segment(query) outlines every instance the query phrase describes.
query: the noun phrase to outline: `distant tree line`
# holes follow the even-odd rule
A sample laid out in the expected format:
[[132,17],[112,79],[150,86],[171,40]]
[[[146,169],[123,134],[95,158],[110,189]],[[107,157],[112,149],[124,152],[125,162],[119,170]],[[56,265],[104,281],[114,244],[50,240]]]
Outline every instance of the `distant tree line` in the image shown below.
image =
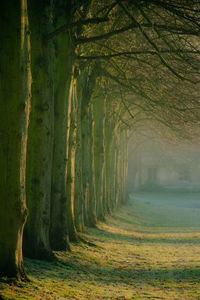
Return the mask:
[[53,250],[70,250],[70,242],[83,240],[81,234],[87,226],[96,226],[97,221],[105,219],[114,209],[128,200],[126,181],[128,166],[128,142],[131,130],[142,124],[144,120],[149,119],[160,122],[172,129],[188,131],[194,123],[199,122],[199,103],[198,98],[199,76],[199,52],[200,6],[198,1],[131,0],[87,1],[69,0],[11,0],[1,2],[0,9],[0,186],[0,275],[26,279],[23,263],[22,246],[24,255],[31,258],[44,259],[54,259]]

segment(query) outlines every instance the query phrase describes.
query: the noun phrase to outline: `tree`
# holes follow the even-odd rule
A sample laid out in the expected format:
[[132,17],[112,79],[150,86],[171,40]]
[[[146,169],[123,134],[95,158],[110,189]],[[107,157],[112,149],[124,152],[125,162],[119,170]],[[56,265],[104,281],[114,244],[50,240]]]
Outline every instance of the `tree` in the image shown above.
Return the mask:
[[25,191],[26,179],[26,155],[27,131],[29,119],[31,86],[30,59],[30,37],[27,12],[27,3],[24,1],[13,1],[1,2],[0,7],[0,21],[1,27],[0,38],[1,42],[0,57],[1,70],[0,74],[1,78],[0,93],[1,104],[0,109],[0,128],[1,136],[0,159],[0,188],[1,192],[0,211],[0,275],[6,275],[10,277],[15,277],[19,279],[26,279],[23,263],[22,250],[23,231],[27,216],[26,197]]
[[52,7],[50,4],[43,2],[34,0],[29,2],[29,9],[31,36],[31,63],[33,80],[32,89],[32,107],[30,116],[30,120],[28,144],[27,167],[27,204],[30,214],[25,228],[24,243],[24,252],[29,257],[36,258],[51,259],[53,256],[50,246],[49,238],[50,218],[51,179],[53,148],[54,103],[53,99],[53,47],[51,42],[46,42],[44,38],[52,27],[51,17]]
[[[17,241],[21,267],[17,267],[23,275],[21,240],[26,211],[25,190],[25,170],[28,111],[30,96],[30,86],[29,36],[31,32],[32,103],[28,141],[27,180],[27,203],[30,212],[26,228],[24,250],[28,256],[42,259],[53,258],[52,249],[61,250],[70,249],[69,241],[79,240],[78,230],[83,230],[84,226],[96,226],[98,219],[102,219],[116,207],[126,201],[127,147],[130,129],[139,127],[147,120],[153,120],[182,132],[182,126],[189,131],[194,123],[199,122],[199,107],[198,94],[193,87],[194,83],[198,88],[199,74],[199,48],[198,43],[199,25],[199,3],[186,1],[142,0],[135,1],[123,0],[95,1],[67,1],[62,0],[54,2],[29,1],[30,33],[28,29],[26,2],[22,2],[23,13],[20,12],[19,2],[5,5],[1,12],[2,16],[1,23],[5,29],[7,11],[10,25],[1,34],[3,43],[1,60],[4,77],[1,89],[1,99],[8,98],[9,102],[3,102],[0,108],[3,146],[0,153],[1,169],[1,187],[3,198],[1,205],[0,250],[7,252],[8,245],[4,228],[14,231],[10,240],[14,245]],[[12,58],[14,62],[13,67],[7,68],[6,62]],[[13,261],[13,252],[8,252],[7,261]],[[3,261],[2,274],[8,274]],[[18,225],[16,216],[20,211],[21,219]],[[10,219],[16,221],[13,226],[8,226]],[[8,219],[3,215],[4,209],[8,210]],[[9,210],[5,198],[10,200]],[[177,85],[182,92],[176,92]],[[20,49],[20,41],[25,41]],[[12,40],[15,47],[10,48]],[[5,184],[9,189],[3,191]],[[9,134],[4,134],[9,127]],[[22,16],[23,22],[19,23]]]
[[[54,36],[53,41],[55,46],[54,69],[54,134],[53,157],[52,175],[51,196],[51,213],[50,236],[51,247],[55,250],[64,250],[69,249],[69,232],[67,216],[67,169],[69,146],[69,133],[71,122],[71,109],[73,98],[74,85],[73,83],[72,70],[74,62],[74,47],[71,41],[71,30],[67,31]],[[66,23],[71,21],[72,17],[71,15],[72,11],[71,5],[69,1],[59,1],[54,11],[55,27],[56,28]]]

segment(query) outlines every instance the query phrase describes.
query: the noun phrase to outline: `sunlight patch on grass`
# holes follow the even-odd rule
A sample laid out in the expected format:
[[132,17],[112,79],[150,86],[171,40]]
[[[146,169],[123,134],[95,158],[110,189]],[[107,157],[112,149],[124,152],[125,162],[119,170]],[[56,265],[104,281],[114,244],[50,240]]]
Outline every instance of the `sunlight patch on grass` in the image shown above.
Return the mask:
[[[158,205],[154,203],[136,200],[131,200],[131,202],[112,217],[107,218],[106,223],[100,223],[96,229],[88,229],[83,237],[95,243],[97,247],[92,247],[82,244],[72,246],[72,252],[55,252],[59,261],[49,263],[36,260],[25,259],[25,265],[31,281],[27,283],[9,284],[5,281],[0,282],[0,295],[5,299],[119,299],[200,299],[200,227],[196,226],[198,221],[194,218],[194,225],[190,219],[194,212],[187,208],[188,219],[184,214],[186,208],[179,207],[179,220],[181,219],[181,226],[175,227],[176,221],[170,213],[175,208],[170,206],[168,200],[167,205]],[[183,223],[182,215],[186,219]],[[188,223],[195,226],[188,227]],[[169,216],[165,216],[166,212]]]

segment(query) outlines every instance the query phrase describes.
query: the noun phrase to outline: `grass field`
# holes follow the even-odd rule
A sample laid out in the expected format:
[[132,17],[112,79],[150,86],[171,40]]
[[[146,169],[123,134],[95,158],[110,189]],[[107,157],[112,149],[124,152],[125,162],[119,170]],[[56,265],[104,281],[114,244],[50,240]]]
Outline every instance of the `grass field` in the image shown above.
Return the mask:
[[58,261],[51,263],[25,259],[26,270],[31,280],[30,282],[10,283],[4,277],[0,283],[0,299],[122,299],[200,299],[200,194],[196,193],[186,194],[175,193],[159,194],[141,194],[132,195],[128,205],[122,208],[115,214],[107,219],[106,223],[100,223],[97,229],[89,229],[83,236],[94,243],[96,247],[83,244],[72,246],[72,252],[57,252]]

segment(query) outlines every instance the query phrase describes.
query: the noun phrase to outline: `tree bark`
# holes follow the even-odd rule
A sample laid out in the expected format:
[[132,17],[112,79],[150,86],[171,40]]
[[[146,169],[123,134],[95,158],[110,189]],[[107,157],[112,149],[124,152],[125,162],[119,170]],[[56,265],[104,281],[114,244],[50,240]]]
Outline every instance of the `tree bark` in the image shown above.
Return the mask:
[[98,88],[98,92],[93,95],[93,108],[94,130],[94,155],[95,175],[95,179],[97,208],[97,216],[98,220],[104,220],[103,198],[103,194],[104,184],[103,186],[104,171],[105,167],[104,166],[105,158],[104,160],[105,152],[105,101],[105,97],[101,89]]
[[128,130],[123,130],[122,135],[123,133],[123,142],[121,143],[122,149],[122,169],[122,202],[123,204],[127,203],[128,199],[128,186],[127,182],[128,170]]
[[[67,135],[71,122],[71,103],[70,86],[72,83],[72,79],[73,51],[74,51],[69,33],[58,35],[54,41],[56,48],[55,66],[54,69],[55,74],[54,78],[55,90],[55,96],[54,105],[55,109],[54,128],[54,144],[53,157],[52,180],[51,211],[51,220],[50,235],[51,245],[54,250],[65,250],[70,248],[69,243],[69,234],[67,216],[67,193],[66,189],[67,179],[67,153],[69,145],[69,134]],[[67,16],[63,15],[66,10],[65,4],[57,19],[56,17],[58,25],[66,21]]]
[[98,69],[96,65],[87,67],[89,68],[84,71],[83,78],[82,94],[81,115],[81,136],[82,158],[82,183],[84,204],[84,222],[86,226],[90,226],[95,227],[97,222],[96,211],[95,177],[94,172],[94,151],[93,147],[94,131],[94,123],[93,118],[91,98],[94,91],[96,85],[96,81],[97,73]]
[[77,233],[75,225],[74,203],[75,189],[75,165],[76,143],[77,121],[77,104],[78,106],[77,97],[77,91],[76,89],[77,79],[73,77],[71,83],[69,98],[70,106],[71,106],[70,111],[68,115],[67,141],[67,171],[66,169],[67,176],[66,189],[67,209],[66,213],[68,225],[69,237],[70,241],[77,241],[78,239]]
[[84,202],[83,188],[83,184],[82,163],[83,165],[82,158],[82,139],[81,135],[82,131],[81,112],[82,110],[82,95],[83,87],[85,83],[85,78],[82,74],[77,80],[77,125],[76,142],[76,146],[75,167],[75,187],[74,206],[75,222],[75,226],[78,232],[83,232],[85,228],[84,219]]
[[111,213],[114,208],[114,200],[115,202],[117,196],[116,193],[116,152],[117,150],[115,142],[115,131],[114,133],[115,125],[114,120],[113,120],[109,118],[108,109],[107,105],[106,104],[105,136],[105,165],[104,186],[104,196],[103,200],[104,214],[107,215]]
[[26,0],[19,1],[13,0],[0,2],[0,22],[1,26],[0,37],[1,42],[0,53],[0,63],[1,67],[0,78],[1,85],[0,86],[0,138],[1,142],[0,151],[0,190],[1,194],[0,207],[0,276],[14,277],[18,279],[25,279],[26,277],[23,264],[22,249],[23,230],[27,215],[25,187],[27,136],[30,106],[31,79],[30,66],[30,52],[29,29],[27,13],[27,5]]
[[51,4],[35,0],[31,0],[29,4],[30,16],[31,38],[32,49],[31,53],[32,57],[32,74],[33,78],[32,93],[32,109],[30,119],[27,164],[27,202],[30,213],[25,230],[24,252],[26,256],[39,259],[51,259],[53,256],[50,246],[49,239],[50,215],[51,178],[53,142],[53,125],[54,121],[53,100],[52,58],[52,42],[46,43],[44,36],[51,30]]
[[87,108],[87,113],[84,118],[82,124],[82,141],[83,149],[82,153],[83,171],[83,189],[85,201],[84,204],[84,219],[86,226],[95,227],[97,222],[96,211],[96,198],[95,187],[94,164],[94,151],[93,147],[94,129],[94,125],[92,115],[92,106],[91,102]]

